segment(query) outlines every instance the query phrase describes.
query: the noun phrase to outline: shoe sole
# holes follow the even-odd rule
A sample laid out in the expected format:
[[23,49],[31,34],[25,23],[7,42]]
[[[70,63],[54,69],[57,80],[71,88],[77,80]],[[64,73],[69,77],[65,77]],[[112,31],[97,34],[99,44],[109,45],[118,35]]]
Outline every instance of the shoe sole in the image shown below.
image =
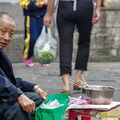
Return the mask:
[[26,67],[34,67],[34,65],[29,66],[31,65],[26,65]]
[[64,90],[61,92],[59,93],[61,94],[68,93],[66,94],[70,95],[70,91],[66,90]]
[[81,88],[73,86],[73,90],[81,90]]

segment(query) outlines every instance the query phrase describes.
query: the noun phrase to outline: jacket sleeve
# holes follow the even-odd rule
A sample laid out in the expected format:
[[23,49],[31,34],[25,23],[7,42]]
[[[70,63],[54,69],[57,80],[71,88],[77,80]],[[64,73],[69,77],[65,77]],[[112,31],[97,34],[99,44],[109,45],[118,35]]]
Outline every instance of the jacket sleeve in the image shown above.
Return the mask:
[[33,88],[35,84],[30,82],[24,81],[20,78],[15,78],[16,80],[16,87],[20,88],[23,92],[33,92]]
[[14,102],[16,101],[18,96],[19,96],[18,91],[19,93],[18,89],[19,87],[22,91],[23,89],[23,92],[28,91],[33,91],[33,87],[35,84],[25,81],[24,81],[20,78],[15,78],[14,75],[12,65],[9,59],[9,56],[4,53],[4,51],[0,51],[0,100],[2,99],[6,99],[10,102]]
[[25,81],[24,81],[20,78],[16,78],[16,86],[10,82],[8,78],[4,76],[0,75],[0,99],[8,99],[11,103],[16,101],[18,96],[19,96],[18,93],[18,88],[19,88],[24,92],[33,92],[33,88],[35,84]]
[[35,6],[35,2],[37,1],[24,0],[20,0],[20,6],[25,9],[28,10],[32,10],[37,9],[39,8]]
[[15,102],[18,96],[18,91],[15,85],[11,83],[7,77],[3,76],[0,74],[0,99],[8,99],[10,103],[11,101],[11,103]]

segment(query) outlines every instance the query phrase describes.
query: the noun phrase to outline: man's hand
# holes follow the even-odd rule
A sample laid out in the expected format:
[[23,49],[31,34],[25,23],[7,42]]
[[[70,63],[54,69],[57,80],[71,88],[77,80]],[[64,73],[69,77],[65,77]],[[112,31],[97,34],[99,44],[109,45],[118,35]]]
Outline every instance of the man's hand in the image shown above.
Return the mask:
[[34,113],[35,111],[35,107],[36,109],[34,101],[30,100],[28,97],[23,94],[21,94],[17,99],[17,100],[23,109],[23,110],[27,112],[31,112]]
[[100,18],[100,11],[96,9],[93,14],[92,21],[93,24],[99,23],[98,22]]
[[40,87],[36,88],[35,92],[40,95],[43,99],[44,100],[46,100],[47,96],[47,93],[40,88],[38,88]]
[[49,13],[46,13],[45,17],[44,15],[44,25],[47,27],[49,27],[51,23],[52,19],[52,15],[49,14]]

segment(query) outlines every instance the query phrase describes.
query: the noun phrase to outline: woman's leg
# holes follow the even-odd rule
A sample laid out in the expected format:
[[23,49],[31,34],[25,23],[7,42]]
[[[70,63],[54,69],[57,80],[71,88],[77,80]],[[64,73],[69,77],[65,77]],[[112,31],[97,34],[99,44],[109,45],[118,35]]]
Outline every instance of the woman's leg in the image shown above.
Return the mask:
[[78,30],[79,33],[78,48],[76,60],[75,67],[76,71],[77,69],[76,74],[76,80],[75,80],[76,82],[80,82],[82,78],[81,77],[81,76],[86,69],[87,71],[87,65],[89,57],[90,44],[90,40],[92,25],[92,21],[93,9],[93,5],[92,0],[87,0],[85,1],[78,1],[77,10],[77,14],[76,23]]
[[79,82],[82,80],[81,74],[82,75],[84,71],[82,70],[77,70],[76,73],[76,80],[74,81]]
[[68,73],[64,74],[62,74],[63,86],[63,90],[69,91],[69,84],[70,74]]
[[[69,29],[67,33],[64,31],[66,27],[64,25],[63,29],[61,29],[61,25],[58,29],[63,32],[59,32],[60,38],[60,73],[62,77],[63,83],[63,91],[64,89],[63,93],[68,91],[69,93],[69,82],[70,76],[72,72],[71,70],[72,64],[71,66],[72,57],[72,53],[73,45],[72,47],[73,42],[72,44],[73,34],[72,36],[73,32],[69,32]],[[71,27],[67,28],[69,27],[66,28],[68,29]],[[71,31],[73,31],[72,29]]]
[[66,2],[60,1],[57,15],[57,23],[59,36],[60,48],[60,75],[62,76],[63,84],[63,91],[64,89],[63,94],[65,90],[66,91],[69,91],[69,82],[70,76],[72,72],[71,70],[72,64],[71,66],[72,59],[73,43],[73,35],[75,23],[74,22],[74,18],[73,20],[74,16],[73,16],[74,14],[72,4],[72,2]]

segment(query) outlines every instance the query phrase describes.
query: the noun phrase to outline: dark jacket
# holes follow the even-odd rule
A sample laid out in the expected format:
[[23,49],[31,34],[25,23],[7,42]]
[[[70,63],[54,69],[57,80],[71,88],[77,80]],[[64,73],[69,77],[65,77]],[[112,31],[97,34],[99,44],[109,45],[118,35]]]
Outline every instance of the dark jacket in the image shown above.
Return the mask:
[[15,78],[14,75],[12,65],[10,60],[7,54],[4,54],[6,53],[2,50],[0,50],[0,100],[5,99],[9,100],[7,101],[9,102],[13,102],[11,103],[15,102],[18,96],[18,91],[19,87],[23,92],[33,92],[33,87],[35,84],[25,81],[24,81],[20,78]]

